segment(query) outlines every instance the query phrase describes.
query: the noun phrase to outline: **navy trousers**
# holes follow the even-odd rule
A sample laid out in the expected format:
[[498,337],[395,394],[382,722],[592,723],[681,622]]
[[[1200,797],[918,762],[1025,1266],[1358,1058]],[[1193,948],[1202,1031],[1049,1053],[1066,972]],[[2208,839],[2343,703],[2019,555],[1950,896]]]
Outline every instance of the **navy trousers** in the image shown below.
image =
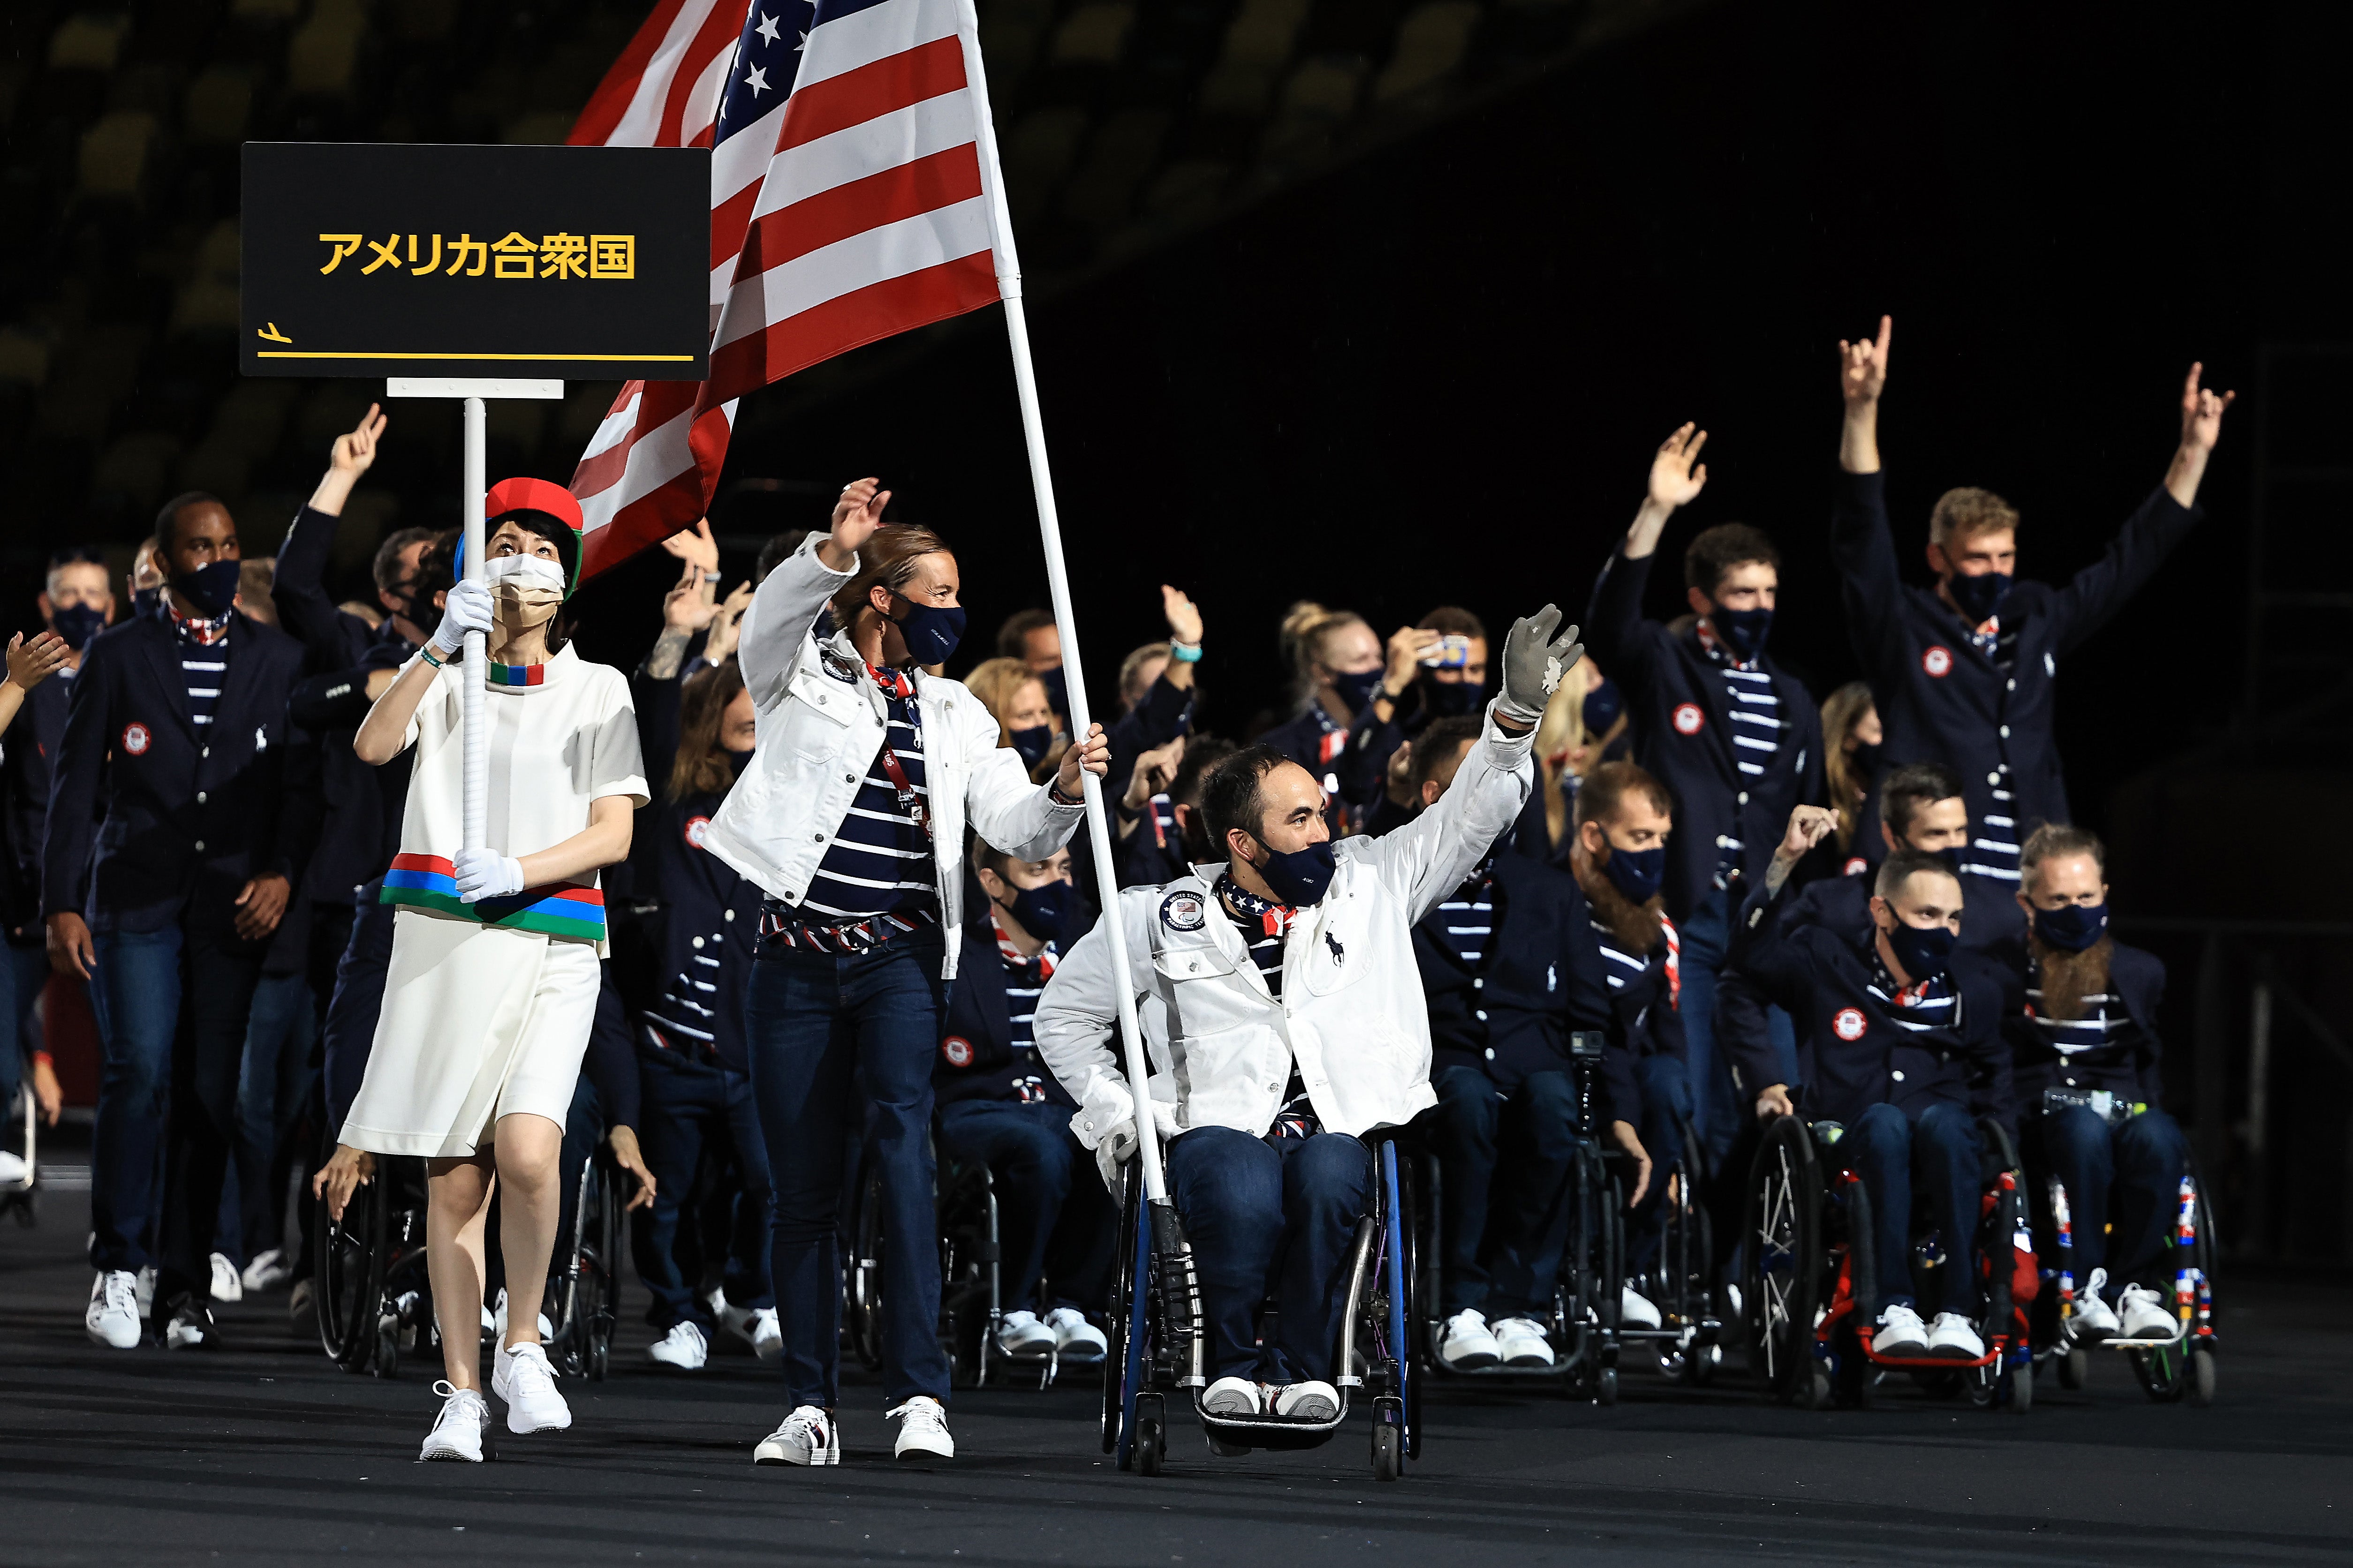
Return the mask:
[[1439,1160],[1441,1189],[1441,1311],[1446,1315],[1475,1309],[1491,1320],[1517,1316],[1549,1319],[1564,1253],[1575,1218],[1572,1182],[1577,1141],[1577,1100],[1573,1079],[1566,1070],[1534,1074],[1508,1096],[1477,1068],[1459,1065],[1444,1069],[1435,1086],[1440,1103],[1430,1112],[1430,1142]]
[[1831,1159],[1860,1175],[1871,1203],[1881,1305],[1916,1304],[1909,1264],[1915,1175],[1928,1197],[1930,1216],[1941,1234],[1947,1262],[1938,1270],[1942,1300],[1935,1309],[1975,1319],[1978,1310],[1977,1230],[1979,1223],[1981,1150],[1975,1121],[1967,1110],[1946,1102],[1930,1105],[1911,1120],[1895,1105],[1882,1103],[1870,1107],[1829,1150]]
[[[2168,1294],[2174,1264],[2168,1254],[2178,1211],[2179,1184],[2188,1163],[2189,1143],[2175,1120],[2154,1108],[2113,1127],[2086,1108],[2073,1107],[2027,1118],[2028,1158],[2042,1171],[2056,1176],[2067,1191],[2072,1221],[2072,1272],[2080,1290],[2094,1268],[2109,1268],[2111,1298],[2122,1284],[2137,1283]],[[2112,1237],[2103,1232],[2111,1215],[2116,1227]]]
[[[1108,1294],[1109,1269],[1116,1245],[1117,1215],[1086,1151],[1069,1129],[1070,1107],[1053,1102],[965,1099],[941,1106],[938,1121],[944,1147],[955,1159],[988,1165],[997,1198],[1001,1298],[1005,1310],[1065,1307],[1100,1314]],[[1042,1303],[1038,1300],[1041,1277],[1051,1293]]]
[[641,1151],[657,1184],[654,1204],[636,1215],[632,1244],[638,1268],[652,1297],[647,1321],[663,1332],[680,1321],[694,1322],[709,1337],[715,1329],[713,1315],[699,1289],[700,1279],[686,1278],[678,1257],[680,1235],[703,1151],[713,1141],[732,1148],[739,1183],[726,1252],[723,1288],[727,1301],[737,1307],[762,1310],[774,1305],[769,1258],[775,1205],[768,1158],[749,1077],[673,1051],[639,1050],[641,1103],[638,1131]]

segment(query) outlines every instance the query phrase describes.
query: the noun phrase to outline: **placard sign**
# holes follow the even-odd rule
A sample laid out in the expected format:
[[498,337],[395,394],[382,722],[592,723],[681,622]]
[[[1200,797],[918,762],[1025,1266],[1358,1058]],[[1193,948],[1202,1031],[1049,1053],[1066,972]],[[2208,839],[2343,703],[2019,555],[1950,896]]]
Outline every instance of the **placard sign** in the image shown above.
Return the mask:
[[700,381],[708,374],[709,150],[538,146],[252,142],[242,149],[241,368],[246,374],[303,376],[486,376]]

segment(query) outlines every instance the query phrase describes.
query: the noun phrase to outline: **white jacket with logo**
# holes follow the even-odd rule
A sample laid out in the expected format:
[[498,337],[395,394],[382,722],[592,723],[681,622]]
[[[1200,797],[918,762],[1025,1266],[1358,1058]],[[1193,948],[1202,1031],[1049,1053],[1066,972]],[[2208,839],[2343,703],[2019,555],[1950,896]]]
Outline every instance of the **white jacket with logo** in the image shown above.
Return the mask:
[[[797,906],[884,741],[888,705],[871,679],[845,681],[827,672],[812,627],[827,599],[857,571],[833,572],[816,554],[826,535],[815,532],[763,582],[743,620],[737,658],[756,710],[756,751],[709,827],[708,848],[787,907]],[[983,704],[957,681],[914,673],[938,900],[946,948],[942,978],[956,974],[963,924],[964,851],[966,823],[987,843],[1021,860],[1040,860],[1065,845],[1084,809],[1050,801],[1047,786],[1031,784],[1016,750],[999,745],[999,727]],[[858,653],[837,633],[833,647],[857,662]]]
[[[1533,732],[1509,737],[1494,724],[1492,704],[1483,738],[1470,749],[1448,792],[1411,824],[1379,838],[1350,837],[1335,845],[1336,872],[1323,900],[1303,911],[1286,941],[1280,1000],[1272,995],[1213,889],[1223,865],[1206,865],[1164,886],[1124,889],[1119,906],[1152,1068],[1155,1121],[1164,1133],[1218,1125],[1261,1136],[1271,1128],[1295,1059],[1316,1116],[1325,1130],[1352,1135],[1406,1121],[1434,1103],[1429,1021],[1410,932],[1415,922],[1460,885],[1514,824],[1534,786]],[[1071,1127],[1086,1147],[1133,1116],[1133,1099],[1115,1045],[1114,963],[1102,921],[1057,966],[1034,1014],[1034,1037],[1042,1059],[1079,1104]]]

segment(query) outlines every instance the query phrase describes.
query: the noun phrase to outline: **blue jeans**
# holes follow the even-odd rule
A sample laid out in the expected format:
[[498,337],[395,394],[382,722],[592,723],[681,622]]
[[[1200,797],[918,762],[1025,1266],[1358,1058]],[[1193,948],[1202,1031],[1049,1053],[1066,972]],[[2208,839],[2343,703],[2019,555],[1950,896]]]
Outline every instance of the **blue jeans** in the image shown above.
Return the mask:
[[318,1036],[316,1007],[304,973],[265,974],[254,990],[237,1091],[234,1162],[224,1185],[215,1247],[242,1266],[267,1250],[283,1247],[286,1152],[281,1146],[306,1106],[311,1075],[311,1058]]
[[1430,1113],[1430,1142],[1440,1165],[1441,1302],[1444,1316],[1476,1309],[1492,1320],[1514,1316],[1549,1317],[1575,1213],[1571,1186],[1578,1136],[1574,1081],[1565,1070],[1535,1074],[1507,1096],[1478,1068],[1457,1064],[1440,1072],[1436,1087],[1440,1103]]
[[20,946],[12,941],[0,943],[0,1116],[12,1106],[24,1068],[40,1043],[33,1020],[35,1009],[50,972],[44,945]]
[[[1683,1155],[1679,1120],[1691,1117],[1692,1097],[1685,1062],[1671,1056],[1654,1055],[1641,1058],[1634,1068],[1643,1101],[1636,1131],[1653,1163],[1649,1184],[1641,1200],[1630,1208],[1627,1227],[1627,1268],[1630,1273],[1649,1268],[1663,1240],[1664,1198],[1669,1179]],[[1697,1182],[1700,1173],[1683,1172],[1683,1181]]]
[[[2166,1293],[2173,1261],[2167,1256],[2178,1211],[2179,1182],[2187,1167],[2189,1148],[2179,1125],[2166,1112],[2153,1108],[2113,1127],[2086,1108],[2075,1107],[2027,1118],[2028,1155],[2040,1168],[2057,1177],[2067,1191],[2072,1222],[2072,1273],[2080,1290],[2094,1268],[2108,1267],[2114,1286],[2137,1282]],[[2105,1223],[2113,1211],[2115,1263],[2111,1264]]]
[[139,1270],[154,1259],[160,1166],[180,1000],[181,930],[175,924],[156,931],[94,933],[95,963],[90,995],[101,1048],[101,1075],[92,1135],[90,1264],[100,1271]]
[[1940,1310],[1975,1319],[1978,1302],[1977,1232],[1979,1225],[1981,1151],[1976,1123],[1966,1109],[1947,1103],[1931,1104],[1912,1121],[1895,1105],[1883,1103],[1871,1106],[1828,1151],[1834,1162],[1859,1174],[1871,1202],[1880,1305],[1915,1304],[1910,1260],[1915,1168],[1928,1198],[1930,1219],[1941,1234],[1946,1262],[1937,1271],[1942,1286]]
[[721,1066],[694,1061],[675,1051],[639,1051],[641,1094],[638,1132],[641,1152],[657,1184],[654,1204],[636,1215],[632,1240],[638,1272],[652,1296],[647,1321],[662,1332],[681,1321],[694,1322],[709,1337],[715,1330],[714,1315],[698,1289],[700,1279],[686,1279],[678,1250],[681,1220],[693,1218],[687,1207],[706,1142],[718,1138],[732,1147],[738,1183],[723,1281],[726,1300],[737,1307],[761,1310],[774,1305],[769,1257],[775,1205],[769,1166],[749,1077]]
[[855,956],[769,946],[755,963],[747,991],[745,1018],[752,1081],[776,1194],[771,1270],[784,1342],[783,1370],[789,1405],[835,1406],[838,1385],[841,1281],[838,1234],[847,1148],[862,1121],[880,1174],[884,1234],[882,1336],[886,1400],[893,1405],[919,1394],[946,1402],[951,1369],[937,1337],[941,1291],[931,1139],[932,1071],[944,1015],[944,935],[932,926]]
[[[1696,1134],[1713,1168],[1723,1170],[1746,1113],[1734,1082],[1730,1058],[1716,1047],[1715,1008],[1719,974],[1727,958],[1729,932],[1728,898],[1724,890],[1713,889],[1679,928],[1682,987],[1678,1008],[1685,1039],[1690,1115]],[[1776,1005],[1766,1007],[1767,1028],[1782,1066],[1782,1083],[1796,1080],[1795,1026],[1787,1012]]]
[[[1346,1290],[1344,1268],[1356,1226],[1369,1204],[1372,1171],[1368,1149],[1356,1138],[1332,1132],[1271,1142],[1225,1127],[1204,1127],[1184,1132],[1168,1146],[1167,1187],[1190,1240],[1207,1325],[1211,1377],[1242,1376],[1271,1384],[1331,1379]],[[1277,1303],[1279,1325],[1262,1352],[1254,1321],[1271,1294]]]
[[1043,1305],[1101,1313],[1108,1292],[1109,1268],[1116,1245],[1117,1217],[1088,1153],[1069,1129],[1070,1107],[1053,1102],[966,1099],[943,1105],[937,1115],[942,1143],[955,1160],[987,1164],[992,1173],[997,1202],[1001,1300],[1006,1311],[1033,1308],[1042,1276],[1051,1284],[1051,1299]]
[[381,884],[371,882],[355,901],[355,912],[347,946],[336,967],[334,985],[322,1027],[323,1073],[329,1127],[339,1131],[363,1081],[381,1008],[394,938],[395,909],[375,901]]

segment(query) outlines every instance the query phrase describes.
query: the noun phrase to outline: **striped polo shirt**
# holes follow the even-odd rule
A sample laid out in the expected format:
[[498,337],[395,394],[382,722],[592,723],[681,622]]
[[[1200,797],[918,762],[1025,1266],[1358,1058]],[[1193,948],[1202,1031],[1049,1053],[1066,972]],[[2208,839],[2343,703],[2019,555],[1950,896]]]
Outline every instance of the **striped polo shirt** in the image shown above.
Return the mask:
[[[894,755],[915,795],[928,808],[920,712],[909,678],[895,670],[870,670],[866,674],[883,689],[886,707],[886,735],[811,879],[799,907],[807,919],[827,924],[886,913],[936,912],[936,875],[931,839],[903,800],[883,761]],[[839,668],[841,660],[827,658],[826,673],[847,681],[858,677]]]
[[[1736,768],[1744,779],[1764,777],[1781,748],[1781,705],[1769,675],[1762,669],[1759,658],[1741,662],[1704,619],[1699,625],[1700,644],[1725,683],[1726,712]],[[1742,862],[1745,842],[1727,835],[1718,837],[1719,858],[1714,886],[1726,889]]]
[[1871,996],[1885,1005],[1897,1026],[1912,1032],[1924,1032],[1959,1024],[1959,1003],[1948,971],[1908,987],[1897,986],[1873,942],[1873,974],[1866,987]]
[[174,628],[193,722],[205,733],[213,721],[226,681],[229,655],[229,616],[211,619],[184,615],[166,598],[167,619]]
[[2015,884],[2021,880],[2020,847],[2014,807],[2013,774],[2010,763],[2004,759],[1988,778],[1992,805],[1973,826],[1968,847],[1959,868],[1963,871]]

